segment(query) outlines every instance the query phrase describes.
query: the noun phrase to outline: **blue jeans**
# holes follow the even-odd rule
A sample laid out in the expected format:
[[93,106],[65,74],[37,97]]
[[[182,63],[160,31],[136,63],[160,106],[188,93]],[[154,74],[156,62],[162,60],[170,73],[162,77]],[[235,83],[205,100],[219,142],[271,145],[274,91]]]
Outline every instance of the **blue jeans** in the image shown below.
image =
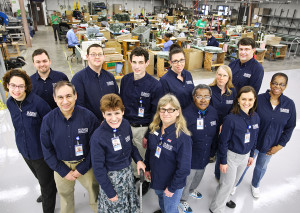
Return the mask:
[[155,193],[158,195],[159,203],[161,210],[164,213],[179,213],[178,208],[178,207],[182,193],[184,188],[182,188],[176,190],[172,197],[166,197],[164,193],[164,190],[155,190]]
[[[273,155],[266,155],[266,153],[261,153],[257,150],[255,150],[254,155],[254,159],[257,157],[252,179],[252,186],[256,188],[259,187],[260,182],[264,175],[267,169],[267,166],[272,156]],[[245,171],[244,172],[236,186],[237,186],[242,182],[243,178],[247,171],[249,167],[246,167]]]

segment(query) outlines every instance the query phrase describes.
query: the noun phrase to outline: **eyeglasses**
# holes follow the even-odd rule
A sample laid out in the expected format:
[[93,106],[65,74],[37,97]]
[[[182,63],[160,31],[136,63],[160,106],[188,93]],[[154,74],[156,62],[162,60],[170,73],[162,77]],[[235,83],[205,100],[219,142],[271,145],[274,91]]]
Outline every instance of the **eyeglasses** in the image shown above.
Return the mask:
[[97,57],[95,56],[101,57],[104,55],[101,53],[97,54],[93,53],[92,54],[88,54],[92,57]]
[[9,83],[9,87],[14,90],[14,89],[19,88],[19,90],[25,90],[26,86],[24,85],[16,85],[11,83],[10,85]]
[[166,113],[164,112],[173,113],[178,109],[171,108],[165,109],[167,108],[160,108],[159,111],[161,113]]
[[185,59],[180,59],[182,60],[177,61],[179,60],[172,61],[171,60],[172,64],[176,64],[181,63],[182,65],[185,61]]
[[245,48],[246,49],[239,48],[239,50],[238,48],[239,52],[244,52],[242,51],[247,52],[248,52],[252,50],[253,49]]
[[195,98],[199,100],[203,99],[207,100],[207,101],[211,99],[211,97],[209,96],[195,96]]
[[280,84],[276,82],[272,82],[270,83],[274,86],[278,86],[282,87],[282,88],[286,86],[286,84],[280,83]]

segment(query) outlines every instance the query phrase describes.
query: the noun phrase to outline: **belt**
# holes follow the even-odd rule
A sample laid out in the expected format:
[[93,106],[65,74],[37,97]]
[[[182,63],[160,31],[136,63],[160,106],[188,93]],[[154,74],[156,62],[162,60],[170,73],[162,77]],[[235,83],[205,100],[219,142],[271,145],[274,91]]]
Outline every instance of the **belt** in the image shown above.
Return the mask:
[[131,123],[130,125],[133,127],[147,127],[150,125],[148,124],[141,124]]
[[81,163],[84,159],[83,157],[83,159],[76,161],[64,161],[67,163],[74,164]]

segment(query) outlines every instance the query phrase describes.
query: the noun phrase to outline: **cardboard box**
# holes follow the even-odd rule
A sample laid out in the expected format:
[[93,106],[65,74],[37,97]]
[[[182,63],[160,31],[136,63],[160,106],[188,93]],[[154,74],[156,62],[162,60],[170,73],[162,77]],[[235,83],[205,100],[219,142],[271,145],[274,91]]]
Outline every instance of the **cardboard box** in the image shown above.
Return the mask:
[[259,14],[257,14],[262,16],[263,15],[270,15],[271,9],[269,8],[259,8]]
[[110,39],[110,32],[106,30],[101,30],[98,32],[103,33],[103,35],[106,39]]
[[88,13],[84,13],[84,20],[85,22],[89,22],[90,18],[90,14]]
[[276,45],[280,44],[281,38],[282,37],[278,37],[274,36],[275,37],[268,37],[266,41],[266,45]]
[[202,68],[203,62],[203,51],[191,48],[192,49],[184,49],[186,61],[185,62],[185,69],[191,71],[193,70]]
[[130,32],[129,34],[119,35],[121,36],[116,36],[116,40],[119,42],[122,42],[123,40],[130,39],[132,38],[132,34]]
[[254,8],[253,14],[258,15],[259,13],[259,9],[261,8]]
[[104,55],[111,54],[117,53],[116,52],[116,48],[104,48],[103,51]]
[[122,10],[122,4],[113,4],[113,12],[114,14],[121,13],[122,13],[123,8]]
[[115,48],[116,52],[120,53],[121,55],[121,44],[118,42],[114,40],[110,41],[107,41],[105,44],[105,48]]
[[118,61],[123,60],[123,55],[121,54],[108,54],[110,55],[105,55],[105,60],[106,62],[113,61]]

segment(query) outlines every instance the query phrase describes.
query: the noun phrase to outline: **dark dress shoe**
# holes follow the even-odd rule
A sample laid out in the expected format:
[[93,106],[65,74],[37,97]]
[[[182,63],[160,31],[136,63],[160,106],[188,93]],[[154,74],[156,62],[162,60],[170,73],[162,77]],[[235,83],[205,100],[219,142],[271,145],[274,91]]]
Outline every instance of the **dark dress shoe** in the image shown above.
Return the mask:
[[157,210],[153,213],[162,213],[162,211],[161,210]]
[[37,199],[36,201],[39,203],[43,202],[42,201],[42,195],[40,195]]
[[236,205],[231,199],[230,201],[226,203],[226,206],[230,208],[235,208],[236,206]]

